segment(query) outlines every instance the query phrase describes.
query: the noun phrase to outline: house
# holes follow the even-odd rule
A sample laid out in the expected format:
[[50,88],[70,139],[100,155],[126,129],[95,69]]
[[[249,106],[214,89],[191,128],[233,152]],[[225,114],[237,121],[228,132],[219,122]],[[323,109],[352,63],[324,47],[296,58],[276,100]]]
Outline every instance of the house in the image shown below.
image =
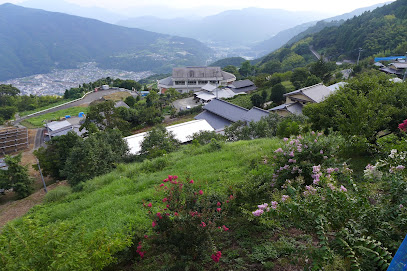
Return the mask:
[[160,94],[165,93],[169,88],[173,88],[182,93],[187,93],[191,91],[196,92],[201,91],[203,87],[209,83],[216,86],[226,86],[234,82],[236,78],[233,74],[223,71],[222,71],[220,67],[182,67],[180,68],[173,68],[172,76],[157,81]]
[[225,127],[230,125],[235,122],[240,121],[249,122],[253,121],[258,122],[262,117],[270,115],[268,111],[255,107],[250,110],[247,109],[216,98],[211,101],[211,102],[204,106],[204,111],[195,117],[195,119],[200,120],[206,120],[213,128],[216,132],[221,133],[223,132]]
[[406,71],[407,67],[407,63],[405,62],[392,62],[394,63],[390,63],[387,67],[380,68],[380,71],[390,74],[397,75],[398,77],[402,77]]
[[325,86],[321,83],[308,87],[303,88],[283,95],[287,98],[285,104],[270,109],[271,112],[275,112],[282,116],[286,116],[291,113],[294,114],[302,114],[302,108],[305,104],[312,103],[318,103],[324,100],[325,98],[336,90],[336,87],[329,88]]
[[283,104],[278,106],[271,109],[270,108],[270,112],[274,112],[283,117],[287,116],[291,114],[300,115],[302,114],[302,109],[304,105],[299,102],[296,102],[288,104]]
[[73,130],[73,126],[69,121],[66,120],[62,121],[55,121],[45,124],[46,130],[45,136],[47,136],[50,138],[49,139],[55,136],[66,135],[68,132]]
[[120,107],[131,108],[123,101],[119,101],[115,103],[114,107],[116,108]]
[[[213,131],[214,129],[204,120],[195,120],[179,124],[166,127],[167,131],[173,133],[175,138],[181,142],[181,143],[185,143],[191,141],[192,135],[199,132],[204,131]],[[141,145],[145,137],[147,136],[148,132],[142,133],[123,138],[127,143],[129,147],[131,154],[136,155],[140,153],[141,149]]]
[[245,94],[244,92],[242,93],[236,93],[229,88],[220,88],[208,83],[208,84],[202,87],[201,91],[197,92],[194,94],[195,98],[201,101],[202,102],[207,103],[216,98],[223,98],[228,99],[226,98],[231,98],[239,94]]
[[253,82],[247,79],[248,80],[242,80],[236,81],[231,84],[228,86],[231,90],[237,94],[245,93],[249,93],[257,89],[257,88]]

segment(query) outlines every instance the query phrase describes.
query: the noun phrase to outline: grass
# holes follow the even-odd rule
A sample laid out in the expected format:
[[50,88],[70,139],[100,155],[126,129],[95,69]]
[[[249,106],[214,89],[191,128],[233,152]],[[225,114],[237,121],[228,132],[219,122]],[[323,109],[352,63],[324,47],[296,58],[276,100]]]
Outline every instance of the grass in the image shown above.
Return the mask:
[[28,115],[44,110],[57,106],[62,104],[67,103],[75,99],[63,99],[63,100],[50,104],[46,106],[41,107],[33,110],[20,112],[19,113],[20,116],[24,116]]
[[36,207],[30,212],[29,217],[38,221],[42,224],[63,223],[70,222],[81,225],[90,231],[94,231],[98,229],[105,229],[111,234],[127,231],[130,227],[135,228],[141,235],[150,229],[151,222],[142,206],[143,201],[152,202],[156,206],[161,203],[160,196],[154,188],[168,175],[178,175],[180,179],[193,178],[198,186],[202,186],[206,193],[225,193],[229,188],[241,183],[246,182],[250,174],[250,165],[252,160],[259,161],[263,156],[268,154],[280,144],[279,139],[261,139],[263,140],[245,141],[225,144],[220,152],[207,152],[209,146],[196,147],[192,145],[185,146],[179,151],[151,161],[147,160],[142,163],[122,164],[112,173],[92,179],[86,183],[83,191],[66,195],[61,201]]
[[67,116],[65,115],[77,116],[80,112],[84,112],[86,114],[88,110],[88,107],[84,107],[78,106],[77,107],[73,107],[55,112],[45,114],[27,119],[25,121],[21,122],[21,124],[26,126],[26,123],[28,128],[38,128],[43,127],[44,123],[47,121],[59,120],[61,118]]

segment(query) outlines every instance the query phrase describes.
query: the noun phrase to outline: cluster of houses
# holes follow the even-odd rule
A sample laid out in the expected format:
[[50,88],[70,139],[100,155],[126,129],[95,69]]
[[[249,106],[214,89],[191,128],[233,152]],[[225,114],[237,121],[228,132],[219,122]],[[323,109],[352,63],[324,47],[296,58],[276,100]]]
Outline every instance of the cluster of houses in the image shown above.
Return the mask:
[[[292,114],[300,115],[304,106],[309,103],[318,103],[322,101],[329,95],[345,84],[344,82],[327,87],[322,84],[318,84],[291,92],[284,94],[286,99],[285,103],[276,107],[266,110],[255,107],[248,109],[238,106],[223,100],[223,98],[230,98],[236,95],[245,94],[249,93],[257,89],[254,83],[249,80],[236,81],[236,77],[232,74],[222,71],[220,67],[187,67],[183,68],[174,68],[171,76],[158,81],[158,86],[160,93],[164,93],[172,87],[181,93],[187,93],[193,91],[195,99],[204,103],[204,111],[195,117],[195,120],[180,124],[169,126],[166,129],[174,135],[180,142],[185,143],[191,140],[192,134],[202,131],[214,131],[217,133],[223,133],[225,128],[235,122],[242,121],[246,123],[259,121],[270,114],[275,113],[281,116],[285,116]],[[67,118],[66,120],[46,124],[46,138],[51,138],[55,136],[67,134],[70,131],[74,131],[79,135],[86,131],[79,131],[79,124],[72,123],[71,119]],[[139,133],[125,138],[130,148],[131,154],[138,154],[141,149],[141,144],[147,133]],[[116,107],[123,106],[128,107],[124,102],[117,102]]]
[[[195,120],[181,124],[170,126],[165,129],[173,133],[175,137],[183,143],[190,141],[193,134],[202,131],[214,131],[217,133],[223,133],[225,128],[235,122],[242,121],[247,123],[252,122],[257,122],[274,112],[281,116],[286,116],[292,114],[300,115],[304,106],[309,103],[318,103],[322,101],[329,95],[344,85],[343,82],[327,87],[322,84],[319,84],[301,89],[285,94],[286,101],[285,104],[266,110],[255,107],[248,109],[235,105],[224,100],[221,98],[229,98],[236,95],[249,93],[257,89],[253,82],[249,80],[236,81],[234,76],[221,71],[219,67],[188,67],[184,68],[178,68],[173,70],[173,76],[158,81],[158,85],[161,93],[165,93],[169,88],[173,88],[182,93],[193,91],[196,98],[205,103],[204,111],[195,117]],[[130,148],[131,154],[138,154],[141,149],[141,144],[147,133],[142,133],[125,138]],[[214,76],[216,73],[219,77]]]
[[185,93],[194,92],[194,95],[197,102],[207,103],[216,98],[231,98],[240,94],[246,94],[257,89],[254,83],[249,80],[244,80],[236,81],[235,75],[221,70],[221,67],[184,67],[182,68],[174,68],[171,76],[157,81],[158,88],[160,93],[164,93],[171,88],[176,90],[181,93]]
[[[374,66],[379,67],[379,70],[387,74],[395,75],[396,76],[401,79],[405,79],[405,77],[407,74],[407,66],[406,57],[404,56],[395,56],[393,57],[383,57],[375,58],[375,61]],[[381,61],[390,62],[387,66],[381,63]],[[396,82],[399,81],[398,79]]]

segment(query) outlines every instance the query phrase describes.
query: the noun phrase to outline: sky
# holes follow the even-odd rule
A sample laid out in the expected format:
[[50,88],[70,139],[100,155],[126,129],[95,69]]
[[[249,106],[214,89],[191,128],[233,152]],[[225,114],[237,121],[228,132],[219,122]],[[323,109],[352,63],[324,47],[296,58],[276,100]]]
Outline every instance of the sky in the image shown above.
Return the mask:
[[[203,12],[217,13],[225,10],[240,9],[250,7],[284,9],[294,11],[313,11],[333,15],[338,15],[352,11],[358,8],[370,6],[375,4],[387,2],[386,0],[342,0],[338,1],[318,0],[283,0],[285,1],[277,0],[207,0],[203,1],[179,0],[64,0],[68,2],[83,6],[94,6],[104,8],[112,11],[124,13],[129,10],[155,8],[168,8],[168,11],[175,9],[192,9],[199,12],[199,8]],[[0,0],[0,4],[8,2],[18,4],[28,0]],[[201,6],[203,2],[205,6]]]

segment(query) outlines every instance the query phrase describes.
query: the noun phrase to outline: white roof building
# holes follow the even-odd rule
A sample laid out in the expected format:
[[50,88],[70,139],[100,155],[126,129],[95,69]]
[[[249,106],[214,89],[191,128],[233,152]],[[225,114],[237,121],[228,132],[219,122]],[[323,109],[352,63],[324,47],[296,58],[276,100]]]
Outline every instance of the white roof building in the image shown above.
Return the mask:
[[226,86],[233,83],[237,79],[233,74],[223,71],[222,71],[220,67],[182,67],[180,68],[173,68],[172,76],[163,79],[158,81],[158,87],[161,93],[165,93],[169,88],[173,88],[182,93],[187,93],[191,91],[195,92],[200,91],[203,87],[207,87],[207,84],[218,86]]
[[[167,131],[173,133],[175,138],[181,142],[181,143],[185,143],[191,141],[192,134],[202,131],[215,131],[209,124],[206,120],[195,120],[188,122],[179,124],[166,127]],[[146,136],[147,136],[148,132],[138,134],[134,135],[124,138],[128,145],[130,150],[130,154],[136,155],[140,153],[141,149],[141,144]]]

